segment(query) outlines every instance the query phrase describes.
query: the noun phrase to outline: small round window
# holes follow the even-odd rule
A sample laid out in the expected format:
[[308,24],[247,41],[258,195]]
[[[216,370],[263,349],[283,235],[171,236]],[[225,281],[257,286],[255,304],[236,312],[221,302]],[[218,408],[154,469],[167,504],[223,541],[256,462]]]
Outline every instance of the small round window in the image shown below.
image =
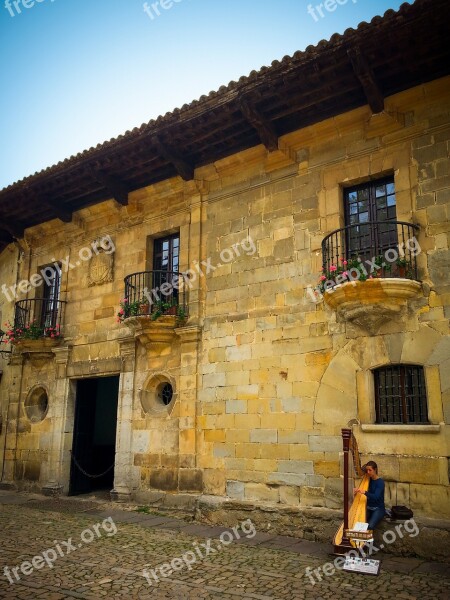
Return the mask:
[[141,394],[141,404],[143,409],[146,414],[158,414],[162,416],[171,414],[177,399],[176,383],[167,373],[157,373],[151,375],[144,384]]
[[43,387],[36,387],[30,391],[25,402],[25,411],[28,418],[32,423],[37,423],[42,421],[46,416],[48,409],[48,395],[46,389]]

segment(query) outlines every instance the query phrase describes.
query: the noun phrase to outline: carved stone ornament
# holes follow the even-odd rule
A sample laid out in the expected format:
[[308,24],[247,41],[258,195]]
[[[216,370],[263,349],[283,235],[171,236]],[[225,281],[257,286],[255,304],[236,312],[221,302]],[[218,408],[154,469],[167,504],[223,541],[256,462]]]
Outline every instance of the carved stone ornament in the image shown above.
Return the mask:
[[93,255],[89,262],[88,283],[89,287],[100,285],[113,281],[113,265],[114,263],[113,254],[107,254],[99,248],[99,253]]

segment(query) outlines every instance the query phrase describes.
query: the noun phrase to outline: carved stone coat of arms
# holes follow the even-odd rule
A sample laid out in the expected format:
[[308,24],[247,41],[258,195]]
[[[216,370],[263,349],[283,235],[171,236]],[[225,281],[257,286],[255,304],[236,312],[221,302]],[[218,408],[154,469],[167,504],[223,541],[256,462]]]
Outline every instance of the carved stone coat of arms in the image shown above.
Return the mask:
[[101,251],[99,253],[94,255],[89,262],[88,285],[90,287],[113,281],[113,254],[107,254]]

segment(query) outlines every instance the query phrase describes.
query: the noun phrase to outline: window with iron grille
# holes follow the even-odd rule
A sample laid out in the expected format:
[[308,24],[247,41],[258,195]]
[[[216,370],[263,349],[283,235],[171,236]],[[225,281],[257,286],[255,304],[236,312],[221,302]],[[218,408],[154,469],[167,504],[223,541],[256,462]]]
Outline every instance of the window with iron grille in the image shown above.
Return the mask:
[[376,418],[378,424],[428,424],[428,412],[425,380],[423,367],[408,365],[395,365],[374,370],[375,384]]

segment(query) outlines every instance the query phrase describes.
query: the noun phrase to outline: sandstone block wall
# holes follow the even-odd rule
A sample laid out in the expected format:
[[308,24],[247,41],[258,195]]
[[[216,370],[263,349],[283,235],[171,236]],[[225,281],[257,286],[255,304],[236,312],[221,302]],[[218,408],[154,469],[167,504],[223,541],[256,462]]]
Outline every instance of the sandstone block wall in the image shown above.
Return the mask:
[[[28,279],[42,266],[67,257],[76,265],[62,276],[61,298],[67,302],[63,344],[53,357],[39,365],[17,359],[7,367],[0,386],[3,419],[10,422],[0,435],[0,459],[5,448],[2,480],[38,487],[49,481],[68,487],[76,379],[117,374],[120,380],[115,488],[133,494],[160,490],[172,493],[198,493],[279,506],[340,508],[342,504],[341,428],[352,422],[364,458],[376,460],[388,483],[388,502],[408,505],[427,516],[449,516],[448,455],[450,374],[449,313],[450,309],[448,192],[450,123],[448,77],[388,98],[384,114],[372,116],[367,106],[282,137],[278,151],[269,154],[262,145],[196,170],[195,181],[187,183],[177,178],[131,193],[129,206],[119,206],[112,200],[77,212],[72,223],[50,222],[27,231],[24,257],[19,264],[12,246],[0,256],[1,281]],[[307,288],[316,285],[321,265],[321,241],[334,229],[344,225],[343,187],[394,174],[398,220],[420,224],[419,276],[424,285],[395,318],[385,317],[375,334],[345,320],[323,302],[313,302]],[[143,345],[128,326],[115,321],[126,275],[151,268],[153,239],[180,231],[180,270],[194,273],[189,291],[189,319],[164,346]],[[376,427],[372,369],[398,363],[424,365],[427,387],[430,427]],[[113,278],[102,285],[88,286],[89,261],[81,260],[83,249],[106,234],[114,241]],[[30,424],[23,408],[29,389],[39,381],[49,389],[49,414],[41,424]],[[144,405],[159,377],[172,381],[177,397],[168,411],[154,411]],[[2,318],[12,315],[12,305],[2,300]]]

